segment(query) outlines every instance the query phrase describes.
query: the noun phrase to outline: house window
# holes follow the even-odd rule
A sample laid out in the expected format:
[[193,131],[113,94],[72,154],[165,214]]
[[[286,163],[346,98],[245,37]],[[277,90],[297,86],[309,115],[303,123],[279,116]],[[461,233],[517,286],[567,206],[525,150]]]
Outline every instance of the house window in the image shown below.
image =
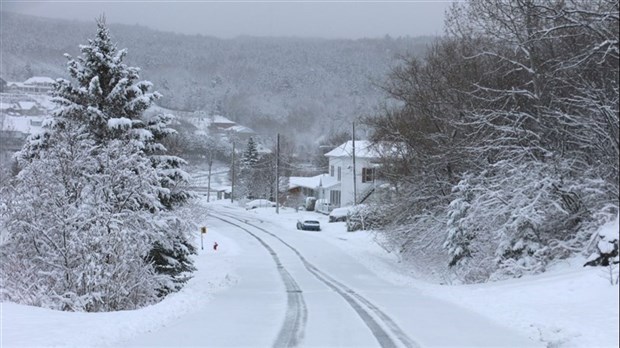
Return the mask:
[[337,180],[340,181],[341,181],[341,167],[338,167],[337,172]]
[[337,190],[331,190],[330,193],[330,201],[334,207],[340,207],[341,201],[341,191]]
[[334,175],[334,167],[332,164],[330,167],[330,176],[333,177]]
[[374,181],[374,168],[362,168],[362,181],[363,183],[370,182]]

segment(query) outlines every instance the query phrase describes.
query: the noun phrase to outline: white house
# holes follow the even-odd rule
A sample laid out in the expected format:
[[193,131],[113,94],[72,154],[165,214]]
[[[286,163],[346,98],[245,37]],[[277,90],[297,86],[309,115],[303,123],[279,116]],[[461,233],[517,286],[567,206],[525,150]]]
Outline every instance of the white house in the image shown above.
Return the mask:
[[293,177],[289,178],[289,192],[308,196],[313,196],[319,199],[324,199],[335,207],[347,206],[362,203],[372,194],[379,183],[376,180],[376,171],[380,157],[380,152],[368,141],[358,139],[355,143],[355,181],[354,181],[353,158],[353,141],[348,141],[325,154],[329,159],[329,173],[310,177]]
[[325,199],[329,200],[329,193],[332,188],[339,185],[339,182],[328,174],[322,174],[311,177],[289,177],[289,193],[292,194],[301,195],[305,197],[314,197],[318,199]]
[[[370,196],[374,190],[376,185],[375,176],[375,169],[380,158],[380,153],[372,146],[371,142],[363,140],[348,141],[329,152],[325,154],[329,159],[329,176],[336,179],[337,183],[329,188],[326,198],[336,207],[352,205],[356,203],[361,203]],[[355,172],[353,169],[353,146],[355,146]]]
[[7,82],[7,88],[8,92],[12,92],[35,93],[40,93],[44,94],[48,92],[52,89],[55,82],[52,78],[40,76],[36,76],[30,78],[23,82]]

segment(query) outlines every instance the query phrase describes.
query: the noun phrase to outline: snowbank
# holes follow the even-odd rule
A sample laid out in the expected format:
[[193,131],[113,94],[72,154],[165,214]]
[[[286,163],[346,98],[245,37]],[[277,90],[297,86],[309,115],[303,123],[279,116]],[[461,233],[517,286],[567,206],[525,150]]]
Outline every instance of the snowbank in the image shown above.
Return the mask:
[[[138,334],[156,330],[182,316],[200,309],[207,305],[214,294],[229,286],[235,282],[234,267],[234,259],[238,252],[234,241],[213,230],[210,230],[204,240],[205,250],[199,250],[195,259],[196,271],[194,276],[180,292],[169,295],[163,302],[137,310],[101,313],[64,312],[6,302],[0,304],[0,347],[49,347],[75,347],[112,346]],[[221,244],[226,244],[227,248],[214,253],[210,247],[215,239]],[[196,244],[200,247],[200,241]]]

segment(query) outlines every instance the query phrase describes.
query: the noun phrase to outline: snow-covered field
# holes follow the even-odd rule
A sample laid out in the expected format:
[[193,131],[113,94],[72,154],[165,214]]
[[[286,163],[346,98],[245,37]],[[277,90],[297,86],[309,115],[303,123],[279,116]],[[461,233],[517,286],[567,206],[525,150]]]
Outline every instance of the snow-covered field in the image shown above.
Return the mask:
[[[413,277],[404,265],[374,242],[372,233],[364,232],[347,233],[343,223],[327,223],[327,216],[316,214],[323,228],[322,232],[308,232],[360,262],[373,273],[387,282],[410,288],[425,295],[452,302],[482,315],[504,327],[510,328],[535,341],[542,341],[550,347],[618,347],[618,286],[611,286],[607,275],[602,268],[582,268],[582,259],[556,265],[545,274],[500,282],[463,286],[452,286],[432,284]],[[229,292],[242,283],[244,274],[237,269],[241,262],[247,262],[242,245],[222,228],[205,218],[203,225],[210,226],[204,240],[205,249],[196,256],[197,272],[183,290],[166,298],[163,302],[140,310],[109,313],[78,313],[60,312],[9,303],[1,303],[1,347],[38,346],[42,347],[61,346],[81,347],[88,346],[124,346],[128,344],[151,345],[150,341],[140,341],[142,337],[185,322],[200,310],[209,314],[210,318],[205,318],[205,325],[223,315],[220,308],[209,310],[215,296]],[[291,209],[281,209],[277,215],[274,208],[263,208],[247,211],[239,207],[231,207],[246,215],[268,223],[294,227],[298,216],[315,213],[298,213]],[[211,346],[207,338],[197,342],[196,346]],[[606,227],[618,231],[618,221]],[[218,251],[213,251],[211,247],[216,240],[219,245]],[[229,201],[218,201],[210,204],[229,205]],[[200,339],[201,332],[187,333]],[[196,232],[198,247],[201,240]]]

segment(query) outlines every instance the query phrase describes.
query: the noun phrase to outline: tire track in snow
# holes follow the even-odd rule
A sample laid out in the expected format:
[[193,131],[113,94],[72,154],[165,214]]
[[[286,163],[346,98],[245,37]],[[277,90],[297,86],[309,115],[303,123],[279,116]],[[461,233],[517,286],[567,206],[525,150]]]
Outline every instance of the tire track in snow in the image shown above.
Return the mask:
[[213,215],[209,214],[211,216],[236,227],[244,231],[252,236],[259,241],[263,247],[267,249],[276,264],[278,270],[285,286],[287,294],[287,307],[284,322],[272,347],[278,348],[283,347],[295,347],[299,345],[303,339],[307,320],[307,307],[304,300],[302,291],[290,273],[285,269],[275,251],[259,237],[250,231],[243,227],[234,223]]
[[[376,315],[401,343],[408,348],[420,348],[419,344],[411,339],[389,316],[371,302],[347,286],[331,277],[306,260],[305,258],[298,250],[278,236],[270,232],[265,229],[255,225],[233,215],[225,214],[221,214],[227,217],[244,223],[257,229],[277,239],[291,250],[300,258],[306,269],[318,279],[345,299],[345,300],[357,313],[371,331],[381,346],[385,348],[397,346],[390,336],[364,308],[359,304],[362,304]],[[218,218],[223,221],[231,223],[223,219]]]

